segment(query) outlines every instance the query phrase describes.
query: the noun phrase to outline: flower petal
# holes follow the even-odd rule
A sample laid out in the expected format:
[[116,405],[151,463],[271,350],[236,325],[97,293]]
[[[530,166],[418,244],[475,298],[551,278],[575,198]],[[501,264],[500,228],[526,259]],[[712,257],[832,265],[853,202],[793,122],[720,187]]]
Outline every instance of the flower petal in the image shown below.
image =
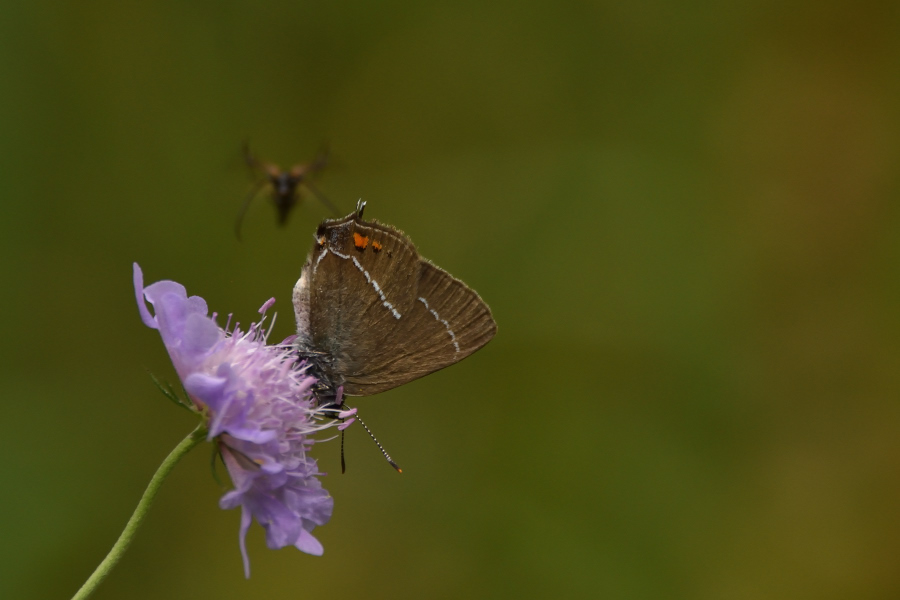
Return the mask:
[[186,377],[183,383],[188,393],[201,399],[212,408],[219,410],[220,406],[215,403],[220,396],[228,381],[226,377],[217,377],[201,373],[192,373]]
[[144,296],[144,291],[142,271],[136,261],[133,265],[133,281],[136,298],[141,318],[145,325],[154,329],[158,328],[158,324],[147,308]]
[[322,544],[309,532],[305,530],[301,530],[300,536],[295,544],[295,547],[308,554],[316,556],[321,556],[324,551]]
[[239,531],[239,544],[244,566],[245,577],[249,579],[250,575],[250,567],[249,558],[246,547],[246,534],[252,522],[252,515],[246,507],[242,507],[241,521]]
[[198,355],[202,355],[207,353],[213,349],[223,336],[220,328],[210,319],[204,314],[192,313],[187,315],[183,331],[184,341],[184,350],[191,354]]

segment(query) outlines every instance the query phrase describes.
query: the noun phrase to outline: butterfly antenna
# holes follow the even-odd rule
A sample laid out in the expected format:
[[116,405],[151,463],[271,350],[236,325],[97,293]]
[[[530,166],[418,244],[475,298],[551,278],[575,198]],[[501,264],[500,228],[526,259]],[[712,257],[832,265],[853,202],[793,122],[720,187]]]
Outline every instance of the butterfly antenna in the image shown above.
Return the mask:
[[402,469],[396,464],[377,439],[363,421],[359,418],[358,414],[355,415],[356,419],[363,427],[370,437],[371,437],[378,447],[387,461],[398,473],[402,473]]

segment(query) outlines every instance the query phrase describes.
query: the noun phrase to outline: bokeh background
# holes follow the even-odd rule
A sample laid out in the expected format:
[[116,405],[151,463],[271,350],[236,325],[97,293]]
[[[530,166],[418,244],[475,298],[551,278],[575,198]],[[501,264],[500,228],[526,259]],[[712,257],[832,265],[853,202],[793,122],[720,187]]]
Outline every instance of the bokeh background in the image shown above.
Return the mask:
[[500,332],[489,346],[463,363],[357,405],[405,473],[396,475],[359,428],[347,432],[348,474],[340,476],[338,444],[316,447],[336,507],[331,523],[315,532],[326,548],[323,558],[266,549],[259,526],[250,531],[252,579],[244,580],[237,543],[238,513],[217,508],[222,489],[210,475],[208,445],[194,451],[169,478],[130,551],[95,598],[598,598],[773,599],[900,598],[900,67],[900,13],[896,2],[551,2],[88,2],[6,3],[0,11],[0,150],[3,431],[0,441],[0,598],[66,598],[73,593],[110,548],[159,462],[195,423],[160,395],[145,372],[175,379],[158,334],[140,324],[132,290],[131,262],[140,261],[148,281],[172,278],[247,323],[263,301],[277,297],[276,338],[293,333],[290,293],[325,207],[309,198],[279,230],[272,206],[261,200],[248,211],[240,243],[232,228],[251,181],[238,150],[245,139],[262,158],[285,165],[310,159],[327,142],[335,159],[318,184],[347,213],[360,197],[370,202],[366,214],[406,230],[424,254],[477,289],[493,308]]

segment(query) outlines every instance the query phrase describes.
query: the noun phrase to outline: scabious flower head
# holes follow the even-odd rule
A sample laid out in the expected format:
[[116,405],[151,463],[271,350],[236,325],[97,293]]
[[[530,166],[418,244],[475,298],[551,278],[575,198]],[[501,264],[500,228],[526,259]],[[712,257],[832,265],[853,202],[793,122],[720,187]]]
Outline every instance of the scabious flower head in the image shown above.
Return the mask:
[[[311,391],[315,379],[307,375],[288,344],[266,345],[267,332],[261,328],[264,317],[243,333],[236,324],[231,330],[221,328],[209,314],[206,302],[198,296],[188,296],[183,285],[170,281],[160,281],[144,287],[141,269],[134,263],[134,286],[141,318],[146,325],[159,331],[176,370],[192,402],[208,415],[209,440],[217,442],[234,487],[221,498],[220,506],[225,509],[241,507],[240,544],[246,574],[249,578],[249,563],[245,542],[246,533],[254,517],[264,528],[268,546],[273,549],[292,545],[309,554],[322,555],[323,547],[310,532],[330,519],[334,499],[322,488],[316,463],[307,453],[314,442],[310,435],[330,426],[332,422],[319,420]],[[269,300],[259,311],[263,315],[275,300]],[[155,315],[147,308],[147,301],[153,306]]]

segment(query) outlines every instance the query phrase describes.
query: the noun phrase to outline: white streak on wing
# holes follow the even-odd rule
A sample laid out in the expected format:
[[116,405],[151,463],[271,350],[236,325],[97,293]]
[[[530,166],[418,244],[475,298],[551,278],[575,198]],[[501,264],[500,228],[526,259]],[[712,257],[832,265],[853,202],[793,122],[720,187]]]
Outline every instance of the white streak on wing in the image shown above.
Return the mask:
[[456,337],[454,333],[450,327],[448,322],[440,317],[436,311],[430,308],[430,307],[425,299],[419,296],[418,300],[422,302],[426,308],[435,318],[439,322],[443,323],[449,335],[457,353],[461,351],[460,350]]
[[313,273],[315,274],[316,271],[319,264],[328,252],[328,248],[325,248],[317,259],[315,264],[314,266]]
[[357,268],[365,277],[367,281],[371,284],[382,301],[383,306],[390,310],[393,315],[396,319],[400,319],[402,316],[386,298],[384,293],[378,284],[362,266],[355,256],[345,255],[333,249],[330,251],[337,256],[345,260],[351,260]]
[[401,315],[386,298],[384,293],[376,281],[370,277],[369,273],[364,269],[356,257],[354,256],[351,258],[356,267],[363,273],[367,280],[374,288],[382,300],[384,306],[390,310],[396,319],[400,319]]

